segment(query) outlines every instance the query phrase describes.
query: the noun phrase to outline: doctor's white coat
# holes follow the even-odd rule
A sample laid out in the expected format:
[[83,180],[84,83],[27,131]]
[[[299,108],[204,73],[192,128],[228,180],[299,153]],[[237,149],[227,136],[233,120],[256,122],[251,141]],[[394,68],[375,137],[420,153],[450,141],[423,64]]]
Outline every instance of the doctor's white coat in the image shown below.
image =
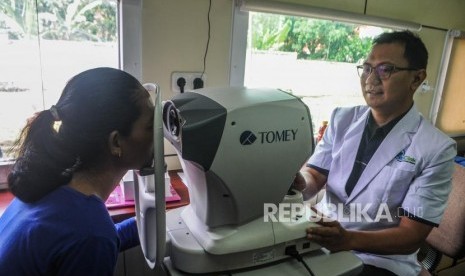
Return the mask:
[[[308,163],[329,171],[325,197],[317,207],[339,221],[345,229],[364,230],[374,230],[397,226],[400,220],[400,208],[432,224],[439,225],[451,187],[451,178],[453,171],[453,159],[456,154],[456,142],[437,129],[421,116],[414,105],[408,112],[394,127],[385,138],[365,168],[351,194],[346,195],[345,186],[351,172],[370,110],[366,105],[348,108],[339,108],[334,110],[323,138],[318,144]],[[355,252],[365,263],[388,269],[400,275],[418,275],[421,268],[417,262],[416,254],[406,255],[378,255]]]

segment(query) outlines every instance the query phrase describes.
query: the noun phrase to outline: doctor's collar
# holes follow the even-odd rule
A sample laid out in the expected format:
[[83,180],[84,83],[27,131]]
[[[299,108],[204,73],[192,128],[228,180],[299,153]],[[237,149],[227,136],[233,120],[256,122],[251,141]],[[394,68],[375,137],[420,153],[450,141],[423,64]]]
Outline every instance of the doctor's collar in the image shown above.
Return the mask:
[[369,113],[365,127],[367,128],[369,136],[370,137],[372,138],[376,133],[378,133],[383,136],[381,137],[386,137],[388,134],[397,123],[409,112],[413,105],[412,103],[412,105],[407,111],[390,121],[386,124],[382,126],[378,126],[375,120],[371,111]]

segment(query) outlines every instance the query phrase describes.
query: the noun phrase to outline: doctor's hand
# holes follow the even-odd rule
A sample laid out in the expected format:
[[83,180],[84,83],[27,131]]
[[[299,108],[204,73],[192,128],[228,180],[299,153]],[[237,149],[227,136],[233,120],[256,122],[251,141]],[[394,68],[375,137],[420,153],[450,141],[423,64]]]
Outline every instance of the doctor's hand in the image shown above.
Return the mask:
[[291,187],[302,192],[304,196],[304,200],[308,200],[314,196],[322,189],[326,182],[327,178],[326,176],[320,173],[313,168],[305,167],[300,170],[296,175],[294,179],[293,183]]
[[323,218],[316,222],[322,227],[310,227],[306,229],[308,239],[317,243],[324,247],[333,252],[350,250],[352,249],[350,245],[351,237],[351,233],[342,227],[338,221],[333,220],[331,221],[327,218]]

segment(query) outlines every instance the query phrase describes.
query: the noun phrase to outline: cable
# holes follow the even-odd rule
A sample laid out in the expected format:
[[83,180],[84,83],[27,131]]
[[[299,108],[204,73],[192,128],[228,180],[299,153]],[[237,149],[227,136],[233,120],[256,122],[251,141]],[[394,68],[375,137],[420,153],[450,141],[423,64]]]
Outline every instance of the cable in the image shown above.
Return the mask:
[[286,247],[285,252],[285,254],[290,256],[294,258],[301,263],[302,263],[305,268],[309,273],[310,276],[315,276],[315,275],[312,271],[308,265],[303,259],[302,257],[296,248],[296,247],[297,246],[294,245]]
[[206,59],[209,47],[210,40],[211,34],[211,28],[210,15],[212,3],[212,0],[209,0],[209,6],[207,14],[208,30],[208,35],[206,47],[203,62],[203,70],[200,78],[202,79],[206,69]]

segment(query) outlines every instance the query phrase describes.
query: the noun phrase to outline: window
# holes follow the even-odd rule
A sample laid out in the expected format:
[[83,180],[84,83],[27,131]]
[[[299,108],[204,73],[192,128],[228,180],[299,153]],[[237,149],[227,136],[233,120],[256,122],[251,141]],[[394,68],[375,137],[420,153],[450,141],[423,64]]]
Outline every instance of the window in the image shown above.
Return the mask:
[[463,99],[465,94],[465,82],[463,78],[465,71],[465,33],[455,30],[450,30],[447,36],[443,56],[444,57],[439,78],[439,84],[437,88],[438,93],[435,96],[432,108],[432,118],[438,128],[453,137],[463,136],[465,133],[465,112],[462,101],[456,99]]
[[[124,60],[120,54],[119,39],[119,14],[126,14],[137,15],[137,10],[133,7],[140,7],[140,1],[131,0],[129,4],[119,3],[115,0],[59,0],[55,1],[43,0],[2,0],[0,4],[0,154],[0,160],[13,158],[9,150],[28,118],[36,112],[47,109],[57,101],[66,82],[74,75],[87,69],[102,66],[120,68],[120,58],[125,62],[131,63],[128,59]],[[138,51],[137,38],[131,44],[136,54],[141,54]],[[132,72],[137,78],[137,68],[129,68]],[[126,57],[137,59],[133,54],[127,52]],[[141,26],[130,26],[136,30]],[[129,27],[122,26],[123,30]]]
[[[231,78],[237,82],[231,85],[240,85],[241,80],[246,87],[267,87],[283,89],[301,98],[307,105],[311,113],[315,135],[323,121],[328,121],[332,111],[335,107],[361,105],[366,104],[361,94],[359,78],[355,67],[366,57],[370,50],[373,37],[388,29],[364,25],[357,25],[332,21],[258,12],[248,12],[248,31],[246,39],[244,74],[243,80],[233,76],[237,73],[232,66],[231,73]],[[241,58],[234,55],[237,41],[233,43],[232,60]],[[236,35],[236,39],[241,36]]]

